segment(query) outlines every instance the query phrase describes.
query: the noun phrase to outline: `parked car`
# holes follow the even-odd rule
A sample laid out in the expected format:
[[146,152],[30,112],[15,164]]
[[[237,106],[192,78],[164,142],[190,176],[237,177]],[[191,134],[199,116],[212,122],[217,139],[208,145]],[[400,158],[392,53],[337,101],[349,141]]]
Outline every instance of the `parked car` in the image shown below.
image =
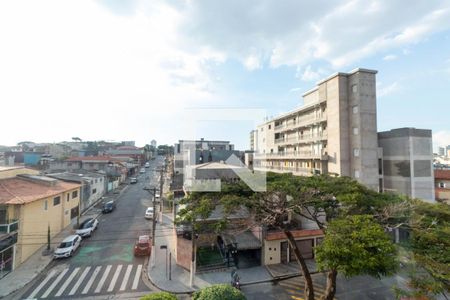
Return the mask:
[[154,215],[154,212],[153,207],[148,207],[145,213],[145,218],[148,219],[152,219]]
[[80,227],[76,230],[76,234],[77,234],[82,237],[90,237],[93,231],[97,229],[99,221],[95,218],[88,218],[80,224]]
[[70,257],[77,250],[80,245],[82,238],[78,235],[71,235],[64,239],[54,252],[53,257],[55,258],[59,258]]
[[146,172],[145,168],[141,168],[140,171],[141,174],[144,174]]
[[137,178],[133,177],[131,177],[130,180],[130,184],[133,184],[138,182]]
[[150,167],[150,163],[148,162],[145,163],[145,168],[149,168]]
[[160,192],[158,191],[156,191],[155,196],[156,199],[160,199]]
[[105,213],[109,213],[113,211],[116,207],[116,205],[114,201],[108,201],[110,202],[106,202],[103,207],[102,212]]
[[149,256],[151,253],[151,244],[149,235],[141,235],[143,236],[139,236],[139,237],[135,244],[134,249],[134,255],[137,256]]

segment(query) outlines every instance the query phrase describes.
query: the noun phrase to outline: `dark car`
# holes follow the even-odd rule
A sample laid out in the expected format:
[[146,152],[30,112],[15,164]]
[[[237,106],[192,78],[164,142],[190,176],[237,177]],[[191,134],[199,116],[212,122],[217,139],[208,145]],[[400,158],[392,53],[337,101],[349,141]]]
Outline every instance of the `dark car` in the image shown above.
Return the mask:
[[110,202],[106,202],[103,207],[102,212],[104,213],[108,213],[112,212],[115,208],[116,206],[114,201],[108,201]]

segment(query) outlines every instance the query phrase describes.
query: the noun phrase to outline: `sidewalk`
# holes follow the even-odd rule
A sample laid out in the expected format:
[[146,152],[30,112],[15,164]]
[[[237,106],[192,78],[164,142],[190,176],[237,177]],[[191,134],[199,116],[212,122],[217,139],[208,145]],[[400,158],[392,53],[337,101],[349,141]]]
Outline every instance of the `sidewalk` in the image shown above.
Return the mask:
[[[43,252],[46,248],[46,244],[40,248],[24,262],[20,265],[12,272],[0,280],[0,299],[22,288],[34,279],[49,265],[53,258],[51,254],[46,256],[42,255]],[[54,237],[52,239],[52,247],[54,248],[67,236],[74,233],[75,231],[74,227],[76,223],[76,218],[69,225]],[[101,213],[101,209],[97,207],[99,205],[93,205],[80,216],[80,223],[86,219],[92,217],[97,218]],[[111,193],[105,195],[106,198],[116,199],[125,191],[127,186],[119,187],[121,193],[117,194]],[[101,204],[102,199],[97,202]]]
[[[156,232],[155,247],[149,260],[148,272],[148,276],[150,280],[155,286],[164,291],[175,293],[191,293],[198,289],[209,286],[213,284],[230,283],[231,279],[230,271],[221,271],[196,274],[193,288],[189,287],[190,277],[190,272],[177,265],[172,254],[171,273],[171,281],[166,276],[166,249],[160,249],[160,245],[167,245],[167,251],[173,253],[176,251],[175,246],[175,237],[171,214],[163,214],[163,221],[156,224]],[[241,285],[246,285],[263,282],[268,282],[280,278],[299,275],[299,270],[297,262],[285,264],[279,264],[267,266],[261,266],[244,269],[238,269],[238,273],[241,279]],[[307,263],[311,273],[317,273],[314,260],[308,260]],[[152,268],[152,260],[155,260],[155,266]],[[153,255],[156,255],[155,259]]]

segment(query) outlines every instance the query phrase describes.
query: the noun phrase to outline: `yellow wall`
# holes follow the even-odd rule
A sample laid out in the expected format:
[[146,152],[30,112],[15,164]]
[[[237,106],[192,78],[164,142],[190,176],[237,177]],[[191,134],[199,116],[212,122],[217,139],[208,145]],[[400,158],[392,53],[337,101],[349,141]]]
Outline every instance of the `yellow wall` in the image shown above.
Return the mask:
[[15,177],[16,175],[23,174],[30,174],[35,175],[39,174],[39,171],[27,168],[12,168],[14,169],[0,171],[0,179],[9,178]]
[[[280,239],[282,240],[277,240],[267,241],[267,239],[264,243],[264,263],[265,265],[276,264],[281,263],[281,243],[287,241],[287,239]],[[310,239],[314,239],[314,246],[316,243],[316,238],[320,238],[320,236],[310,236],[308,237],[296,238],[296,241]],[[288,255],[289,257],[289,252]]]
[[[23,262],[42,246],[47,244],[47,235],[48,225],[50,225],[50,233],[52,237],[56,235],[70,224],[70,210],[79,204],[80,189],[78,188],[48,198],[42,199],[21,205],[18,242],[16,261],[16,266]],[[61,196],[60,204],[53,206],[53,197]],[[78,195],[72,199],[72,192],[76,190]],[[44,209],[46,200],[47,202],[47,210]],[[67,201],[67,194],[69,194],[69,201]],[[57,245],[51,244],[53,248]]]

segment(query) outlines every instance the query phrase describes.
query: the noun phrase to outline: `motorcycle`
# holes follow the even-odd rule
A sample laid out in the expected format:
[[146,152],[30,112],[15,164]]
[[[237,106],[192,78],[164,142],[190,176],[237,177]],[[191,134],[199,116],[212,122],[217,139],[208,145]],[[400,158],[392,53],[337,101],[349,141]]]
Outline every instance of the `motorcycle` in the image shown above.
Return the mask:
[[240,279],[237,275],[231,282],[232,287],[233,287],[239,290],[241,289],[240,283]]

